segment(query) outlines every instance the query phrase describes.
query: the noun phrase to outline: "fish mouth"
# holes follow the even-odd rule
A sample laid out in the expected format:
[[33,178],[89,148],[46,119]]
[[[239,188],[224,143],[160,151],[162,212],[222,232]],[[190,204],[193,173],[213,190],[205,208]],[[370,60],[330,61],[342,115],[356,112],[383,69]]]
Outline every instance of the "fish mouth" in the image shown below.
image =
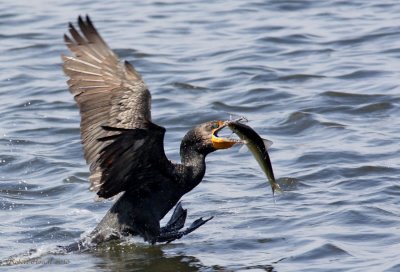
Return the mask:
[[226,149],[231,147],[236,144],[241,142],[239,139],[233,138],[233,133],[230,134],[232,135],[222,135],[222,131],[228,126],[230,121],[218,121],[218,128],[214,129],[212,132],[212,143],[215,149]]
[[243,142],[242,140],[238,138],[233,138],[238,135],[237,134],[230,130],[230,135],[222,134],[225,128],[229,127],[230,124],[237,122],[247,122],[247,120],[244,116],[239,118],[233,120],[219,121],[218,120],[219,127],[213,130],[212,135],[212,141],[214,148],[219,149],[224,149],[229,148],[236,144],[242,144]]
[[227,126],[231,125],[229,124],[238,123],[247,123],[248,121],[248,119],[246,117],[242,116],[240,117],[238,117],[238,118],[227,121],[225,121],[224,125]]

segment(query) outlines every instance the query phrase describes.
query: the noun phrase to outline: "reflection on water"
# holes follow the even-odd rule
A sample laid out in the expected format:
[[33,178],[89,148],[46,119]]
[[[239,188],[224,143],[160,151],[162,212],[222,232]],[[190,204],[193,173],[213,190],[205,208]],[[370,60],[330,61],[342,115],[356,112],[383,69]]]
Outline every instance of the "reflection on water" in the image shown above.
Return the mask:
[[[3,3],[0,13],[0,222],[0,260],[33,249],[35,254],[27,258],[43,261],[67,260],[67,263],[54,265],[57,271],[109,271],[113,270],[194,271],[398,271],[400,267],[398,255],[400,214],[399,113],[400,4],[395,1],[305,1],[193,1],[189,3],[173,1],[112,1],[101,3],[86,1],[78,4],[62,0],[57,2],[16,0]],[[81,254],[50,254],[57,245],[66,245],[88,234],[112,205],[111,201],[95,202],[93,194],[87,190],[88,169],[84,161],[80,144],[78,110],[69,92],[62,72],[60,54],[67,52],[62,40],[68,22],[89,13],[104,37],[120,56],[132,62],[143,76],[153,95],[152,114],[155,122],[167,128],[165,147],[169,159],[178,160],[180,140],[194,124],[214,119],[245,115],[260,134],[274,142],[270,154],[275,175],[286,192],[273,198],[269,185],[250,153],[238,153],[236,149],[217,152],[207,157],[207,173],[203,183],[183,198],[183,206],[188,209],[188,223],[200,217],[214,216],[213,220],[183,239],[168,245],[147,246],[142,243],[109,244]],[[49,271],[49,263],[7,265],[7,270]]]
[[[228,268],[218,265],[214,265],[210,267],[205,266],[195,257],[178,253],[173,255],[169,255],[164,252],[163,248],[174,248],[174,245],[157,245],[153,246],[145,244],[139,242],[134,244],[130,243],[129,245],[119,242],[109,242],[95,248],[79,253],[79,257],[84,259],[91,258],[93,265],[93,269],[97,269],[97,271],[180,271],[184,272],[197,271],[233,271],[235,267]],[[59,252],[59,254],[57,249],[48,248],[33,249],[26,253],[17,255],[4,260],[0,264],[2,266],[12,270],[25,266],[31,268],[42,269],[49,265],[61,267],[74,264],[76,256]],[[272,265],[256,265],[247,267],[247,269],[256,269],[269,272],[274,271]]]
[[100,270],[123,271],[198,271],[202,266],[200,261],[194,257],[177,255],[173,256],[166,256],[159,246],[124,246],[117,244],[106,246],[107,247],[98,248],[93,252],[87,253],[97,258],[96,265]]

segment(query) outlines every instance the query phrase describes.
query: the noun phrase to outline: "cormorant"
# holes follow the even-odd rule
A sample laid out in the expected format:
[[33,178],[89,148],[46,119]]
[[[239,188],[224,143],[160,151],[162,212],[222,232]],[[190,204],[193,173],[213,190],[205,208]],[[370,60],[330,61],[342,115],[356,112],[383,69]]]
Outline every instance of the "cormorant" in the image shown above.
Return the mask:
[[[99,34],[88,16],[84,19],[79,16],[78,21],[80,32],[70,23],[69,28],[70,36],[64,35],[65,43],[74,56],[62,56],[64,72],[69,76],[68,85],[79,107],[81,116],[81,136],[85,158],[90,167],[90,190],[95,191],[100,198],[108,198],[122,194],[91,234],[90,241],[96,243],[130,234],[143,236],[144,240],[153,244],[157,242],[169,242],[180,238],[196,229],[211,219],[198,219],[186,230],[180,231],[184,225],[187,213],[178,202],[182,196],[190,191],[200,183],[206,171],[205,156],[215,150],[231,148],[238,141],[228,138],[218,137],[217,133],[226,125],[225,121],[212,121],[196,126],[185,135],[180,146],[181,163],[173,163],[166,157],[163,144],[165,128],[152,122],[150,109],[151,95],[140,75],[130,63],[121,61],[105,42]],[[171,218],[165,227],[160,227],[160,221],[175,205],[176,207]],[[66,248],[70,250],[77,249],[84,244],[80,242]]]

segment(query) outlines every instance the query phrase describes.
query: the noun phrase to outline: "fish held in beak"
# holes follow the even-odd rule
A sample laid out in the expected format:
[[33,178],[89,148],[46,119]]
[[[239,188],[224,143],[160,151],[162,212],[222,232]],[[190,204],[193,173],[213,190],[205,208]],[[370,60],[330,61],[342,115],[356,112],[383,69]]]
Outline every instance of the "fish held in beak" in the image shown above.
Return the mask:
[[226,122],[224,126],[227,126],[240,138],[242,143],[246,145],[260,166],[267,177],[272,189],[273,194],[274,196],[275,191],[283,192],[279,185],[275,180],[271,162],[267,149],[272,143],[272,142],[261,138],[251,127],[244,124],[240,122],[243,118],[235,120]]

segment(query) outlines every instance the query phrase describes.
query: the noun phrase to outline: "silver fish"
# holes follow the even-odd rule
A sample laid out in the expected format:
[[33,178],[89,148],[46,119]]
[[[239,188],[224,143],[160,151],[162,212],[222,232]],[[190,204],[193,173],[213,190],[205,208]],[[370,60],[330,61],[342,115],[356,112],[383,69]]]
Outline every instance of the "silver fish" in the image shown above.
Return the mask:
[[[275,191],[283,192],[279,185],[275,180],[271,162],[268,154],[267,149],[272,143],[272,142],[262,139],[252,128],[246,125],[235,120],[226,122],[226,125],[236,134],[237,134],[242,141],[247,146],[266,175],[271,186],[273,194],[274,195]],[[266,144],[265,141],[268,141]]]

